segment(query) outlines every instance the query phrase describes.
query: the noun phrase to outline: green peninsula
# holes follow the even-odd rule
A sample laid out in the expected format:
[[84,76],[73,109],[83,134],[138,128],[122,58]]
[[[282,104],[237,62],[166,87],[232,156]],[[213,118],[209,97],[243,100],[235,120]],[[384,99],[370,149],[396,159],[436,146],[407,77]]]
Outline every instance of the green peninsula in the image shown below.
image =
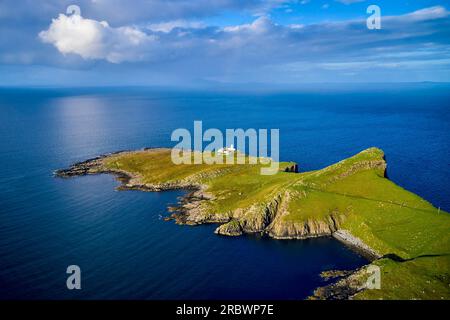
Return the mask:
[[450,299],[450,214],[434,207],[430,203],[390,181],[386,176],[386,163],[383,151],[376,148],[370,148],[354,156],[320,170],[300,173],[287,172],[295,164],[291,162],[281,162],[279,172],[274,175],[260,175],[261,164],[230,165],[226,164],[175,165],[171,162],[171,149],[147,149],[138,151],[115,153],[78,163],[68,169],[55,172],[59,176],[66,177],[85,174],[112,173],[118,175],[122,181],[121,189],[136,189],[146,191],[159,191],[175,189],[188,189],[192,191],[183,201],[172,216],[176,223],[194,225],[208,223],[218,223],[216,234],[236,236],[246,233],[263,233],[276,239],[303,239],[313,237],[332,236],[370,257],[371,265],[379,266],[381,271],[381,288],[370,290],[365,287],[367,266],[340,279],[335,283],[316,290],[310,299]]

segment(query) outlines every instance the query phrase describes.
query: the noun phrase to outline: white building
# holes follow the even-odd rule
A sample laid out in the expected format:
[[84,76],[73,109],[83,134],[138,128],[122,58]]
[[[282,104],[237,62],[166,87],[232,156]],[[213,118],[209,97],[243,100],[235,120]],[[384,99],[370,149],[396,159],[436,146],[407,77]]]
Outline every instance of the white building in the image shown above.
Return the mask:
[[235,149],[233,144],[231,144],[230,147],[221,148],[217,151],[219,155],[220,154],[226,155],[233,154],[237,150]]

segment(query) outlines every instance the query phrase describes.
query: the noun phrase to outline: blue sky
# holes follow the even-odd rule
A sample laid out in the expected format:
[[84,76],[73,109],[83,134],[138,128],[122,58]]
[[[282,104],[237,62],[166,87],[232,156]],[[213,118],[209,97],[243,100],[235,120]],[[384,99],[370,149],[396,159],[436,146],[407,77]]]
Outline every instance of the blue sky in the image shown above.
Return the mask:
[[[291,84],[337,82],[347,83],[386,82],[450,81],[450,5],[449,1],[421,0],[408,1],[382,0],[135,0],[82,0],[78,1],[52,0],[1,0],[0,5],[0,85],[84,86],[97,85],[170,85],[181,86],[222,84]],[[382,30],[370,30],[366,27],[367,7],[374,3],[382,9]],[[82,15],[66,13],[68,5],[78,5]]]

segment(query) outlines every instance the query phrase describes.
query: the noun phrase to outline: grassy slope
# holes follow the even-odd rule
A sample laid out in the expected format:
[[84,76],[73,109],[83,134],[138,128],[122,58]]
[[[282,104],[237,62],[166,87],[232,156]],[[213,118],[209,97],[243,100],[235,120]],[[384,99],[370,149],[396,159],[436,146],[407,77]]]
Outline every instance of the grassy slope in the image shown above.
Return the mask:
[[366,290],[359,293],[355,296],[355,299],[396,299],[400,300],[419,299],[429,299],[433,300],[450,299],[449,287],[450,279],[450,259],[448,255],[443,256],[417,257],[409,261],[399,262],[388,259],[381,259],[374,262],[373,264],[380,266],[381,276],[381,290]]
[[[392,254],[409,261],[399,262],[388,259],[382,259],[374,263],[382,265],[382,290],[368,290],[358,294],[357,298],[450,298],[449,276],[450,272],[450,215],[433,207],[430,203],[396,185],[384,177],[383,161],[384,153],[379,149],[371,148],[355,156],[321,170],[297,174],[281,172],[272,176],[259,175],[260,165],[173,165],[170,159],[170,150],[162,149],[113,156],[107,159],[106,166],[116,169],[120,169],[140,175],[144,183],[160,183],[187,180],[208,186],[207,191],[216,197],[207,204],[209,209],[218,213],[222,213],[239,208],[246,208],[254,204],[270,201],[274,196],[287,190],[293,194],[288,205],[288,214],[282,218],[289,222],[300,222],[309,219],[321,219],[333,213],[346,216],[342,226],[381,254]],[[285,168],[293,163],[280,163],[280,169]]]
[[[293,162],[286,162],[280,163],[280,173],[275,175],[260,175],[261,164],[230,165],[225,163],[212,165],[202,164],[197,165],[191,164],[174,165],[171,160],[169,149],[159,149],[155,151],[144,151],[111,157],[107,159],[106,166],[113,169],[119,169],[140,175],[143,183],[156,184],[186,180],[195,183],[209,186],[207,192],[214,195],[216,200],[208,205],[216,212],[223,212],[265,201],[277,190],[297,179],[295,174],[282,172],[286,167],[291,166]],[[248,156],[245,160],[248,164]]]

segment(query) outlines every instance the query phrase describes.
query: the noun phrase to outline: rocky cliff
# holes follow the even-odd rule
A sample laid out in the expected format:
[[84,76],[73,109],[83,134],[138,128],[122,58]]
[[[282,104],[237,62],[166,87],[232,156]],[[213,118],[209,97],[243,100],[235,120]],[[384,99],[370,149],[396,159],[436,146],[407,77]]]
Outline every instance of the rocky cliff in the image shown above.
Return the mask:
[[[335,299],[356,297],[367,298],[399,297],[404,298],[437,298],[448,297],[449,236],[450,216],[423,199],[394,184],[385,177],[386,164],[383,151],[376,148],[370,148],[335,164],[319,170],[297,173],[293,162],[279,163],[280,171],[272,176],[260,175],[261,164],[230,165],[226,164],[174,165],[171,161],[171,149],[149,149],[132,152],[121,152],[98,157],[72,165],[69,169],[55,171],[56,176],[65,177],[90,174],[109,173],[116,175],[122,183],[119,189],[150,191],[185,189],[189,191],[169,217],[179,224],[195,225],[207,223],[221,224],[216,228],[215,233],[228,236],[237,236],[247,233],[261,233],[276,239],[302,239],[314,237],[332,236],[363,254],[386,270],[381,291],[365,290],[360,281],[365,274],[362,269],[335,284],[317,290],[313,298]],[[399,278],[408,279],[399,285]],[[397,257],[394,261],[387,257]]]

